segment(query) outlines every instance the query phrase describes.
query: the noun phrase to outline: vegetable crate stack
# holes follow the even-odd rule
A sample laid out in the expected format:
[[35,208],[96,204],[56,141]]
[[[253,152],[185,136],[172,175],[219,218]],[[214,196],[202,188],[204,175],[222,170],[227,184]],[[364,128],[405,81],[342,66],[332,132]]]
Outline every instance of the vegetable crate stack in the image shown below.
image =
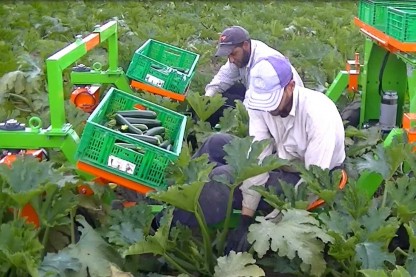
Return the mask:
[[[385,33],[405,42],[410,42],[413,35],[416,31],[414,26],[415,22],[415,15],[414,11],[416,8],[416,0],[407,0],[403,1],[391,0],[360,0],[358,7],[358,18],[365,23],[366,23]],[[407,34],[409,31],[411,34]]]
[[126,74],[131,80],[131,87],[160,95],[179,101],[184,101],[186,93],[189,87],[191,81],[195,73],[196,66],[199,59],[199,55],[195,53],[155,40],[149,39],[138,49],[135,52]]
[[168,165],[176,160],[180,154],[186,126],[186,116],[170,110],[112,87],[102,101],[88,119],[76,153],[77,167],[82,170],[104,179],[118,184],[143,194],[151,190],[162,190],[166,188],[165,171]]

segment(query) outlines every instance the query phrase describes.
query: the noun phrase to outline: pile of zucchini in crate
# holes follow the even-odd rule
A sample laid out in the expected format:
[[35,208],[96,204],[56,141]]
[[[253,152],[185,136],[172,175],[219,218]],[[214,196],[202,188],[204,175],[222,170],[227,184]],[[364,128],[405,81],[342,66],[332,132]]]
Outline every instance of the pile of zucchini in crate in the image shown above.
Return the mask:
[[[167,150],[171,150],[173,148],[171,141],[165,138],[165,127],[163,127],[160,120],[156,119],[157,113],[153,111],[136,109],[135,110],[116,111],[114,115],[110,116],[111,119],[107,122],[107,127],[117,130],[133,138],[144,141],[153,145],[155,145]],[[115,142],[120,146],[140,152],[140,148],[138,148],[133,144],[121,142]]]

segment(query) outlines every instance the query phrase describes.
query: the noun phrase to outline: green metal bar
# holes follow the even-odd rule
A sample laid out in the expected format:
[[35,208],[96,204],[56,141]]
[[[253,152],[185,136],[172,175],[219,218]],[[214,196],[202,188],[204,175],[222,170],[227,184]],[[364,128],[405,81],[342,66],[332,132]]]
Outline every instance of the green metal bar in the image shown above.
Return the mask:
[[108,56],[109,66],[108,71],[111,72],[116,72],[118,69],[118,45],[117,26],[117,22],[113,21],[108,23],[107,23],[101,27],[98,28],[94,31],[100,33],[100,42],[108,41]]
[[339,98],[342,94],[345,89],[347,88],[348,84],[349,75],[347,71],[340,71],[331,85],[328,89],[326,93],[326,94],[332,101],[337,102]]
[[64,93],[63,82],[62,69],[60,68],[59,61],[55,60],[47,60],[47,79],[49,80],[47,84],[49,93],[48,94],[50,110],[51,126],[50,133],[62,133],[62,128],[66,122],[65,110],[64,105]]
[[[364,68],[361,78],[362,91],[360,119],[360,126],[364,123],[378,122],[380,114],[381,92],[379,88],[380,83],[379,79],[384,58],[387,52],[387,50],[379,46],[368,39],[366,39],[365,46],[365,55]],[[398,106],[396,123],[399,127],[402,121],[403,107],[407,90],[406,64],[394,54],[392,52],[388,57],[382,77],[382,90],[385,91],[392,90],[397,92],[398,96]]]
[[409,97],[410,107],[409,112],[412,113],[416,113],[416,66],[408,65],[408,87]]
[[[87,50],[85,41],[78,37],[77,40],[73,43],[48,58],[46,62],[47,67],[48,87],[51,116],[51,133],[60,133],[62,126],[66,123],[64,105],[63,80],[62,76],[63,70],[78,60],[88,52]],[[117,26],[117,22],[112,21],[100,27],[100,38],[103,42],[106,38],[116,39]],[[110,49],[114,47],[113,42],[109,46],[109,52],[113,56],[117,56],[117,49]],[[110,56],[113,67],[117,68],[117,59],[111,58]],[[101,37],[103,33],[104,38]]]
[[96,83],[105,84],[113,84],[119,89],[126,92],[131,93],[133,92],[128,82],[128,80],[123,71],[119,71],[116,73],[102,72],[93,71],[89,72],[71,72],[70,79],[71,77],[71,83],[76,84],[98,84]]
[[118,44],[117,33],[114,33],[113,35],[109,37],[108,42],[108,46],[109,66],[108,71],[111,72],[116,72],[118,69]]
[[105,41],[115,34],[117,33],[117,22],[115,21],[111,21],[99,27],[97,27],[94,31],[95,33],[99,33],[100,35],[100,41],[101,43]]
[[[2,137],[1,146],[3,148],[31,149],[46,148],[61,148],[64,143],[66,143],[66,140],[71,139],[69,140],[75,139],[71,132],[65,132],[66,137],[53,137],[47,129],[43,129],[38,132],[31,132],[30,130],[24,131],[6,131],[1,133],[1,139]],[[73,143],[77,144],[79,140],[74,140]]]
[[47,64],[49,60],[50,61],[57,61],[60,67],[61,71],[66,68],[72,64],[87,53],[86,45],[84,41],[80,38],[78,38],[75,42],[56,53],[47,59]]

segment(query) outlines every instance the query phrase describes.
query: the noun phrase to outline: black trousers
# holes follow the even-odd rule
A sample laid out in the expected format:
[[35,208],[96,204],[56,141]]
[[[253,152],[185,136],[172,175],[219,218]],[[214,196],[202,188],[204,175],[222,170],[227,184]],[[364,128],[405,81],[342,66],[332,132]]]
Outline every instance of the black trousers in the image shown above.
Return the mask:
[[[200,195],[199,200],[207,224],[215,224],[219,223],[225,219],[228,200],[230,192],[229,188],[225,185],[216,181],[212,180],[212,176],[225,175],[231,183],[232,181],[231,168],[226,163],[224,158],[226,154],[223,147],[231,141],[234,136],[227,134],[218,133],[211,136],[206,140],[198,151],[194,154],[193,159],[204,154],[208,155],[210,162],[215,163],[215,167],[211,173],[210,178],[211,180],[205,184]],[[282,190],[280,184],[280,179],[286,182],[294,185],[299,181],[300,177],[298,173],[292,173],[284,172],[280,170],[276,170],[271,172],[265,187],[270,188],[277,194],[281,194]],[[197,222],[193,214],[184,210],[176,209],[174,212],[173,222],[179,222],[190,227],[197,226]],[[234,192],[233,199],[233,209],[242,209],[242,195],[241,191],[238,187]],[[274,209],[262,199],[257,209],[259,211],[270,212]]]

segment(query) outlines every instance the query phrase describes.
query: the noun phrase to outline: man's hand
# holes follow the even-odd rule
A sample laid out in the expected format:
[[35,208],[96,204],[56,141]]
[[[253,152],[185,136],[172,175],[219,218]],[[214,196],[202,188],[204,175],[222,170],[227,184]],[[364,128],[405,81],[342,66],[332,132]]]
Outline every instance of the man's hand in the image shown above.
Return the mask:
[[229,251],[241,252],[245,252],[249,249],[250,245],[247,240],[248,229],[250,225],[254,222],[254,218],[250,216],[245,215],[241,215],[240,222],[236,229],[232,230],[228,235],[227,244],[225,251],[228,256]]

